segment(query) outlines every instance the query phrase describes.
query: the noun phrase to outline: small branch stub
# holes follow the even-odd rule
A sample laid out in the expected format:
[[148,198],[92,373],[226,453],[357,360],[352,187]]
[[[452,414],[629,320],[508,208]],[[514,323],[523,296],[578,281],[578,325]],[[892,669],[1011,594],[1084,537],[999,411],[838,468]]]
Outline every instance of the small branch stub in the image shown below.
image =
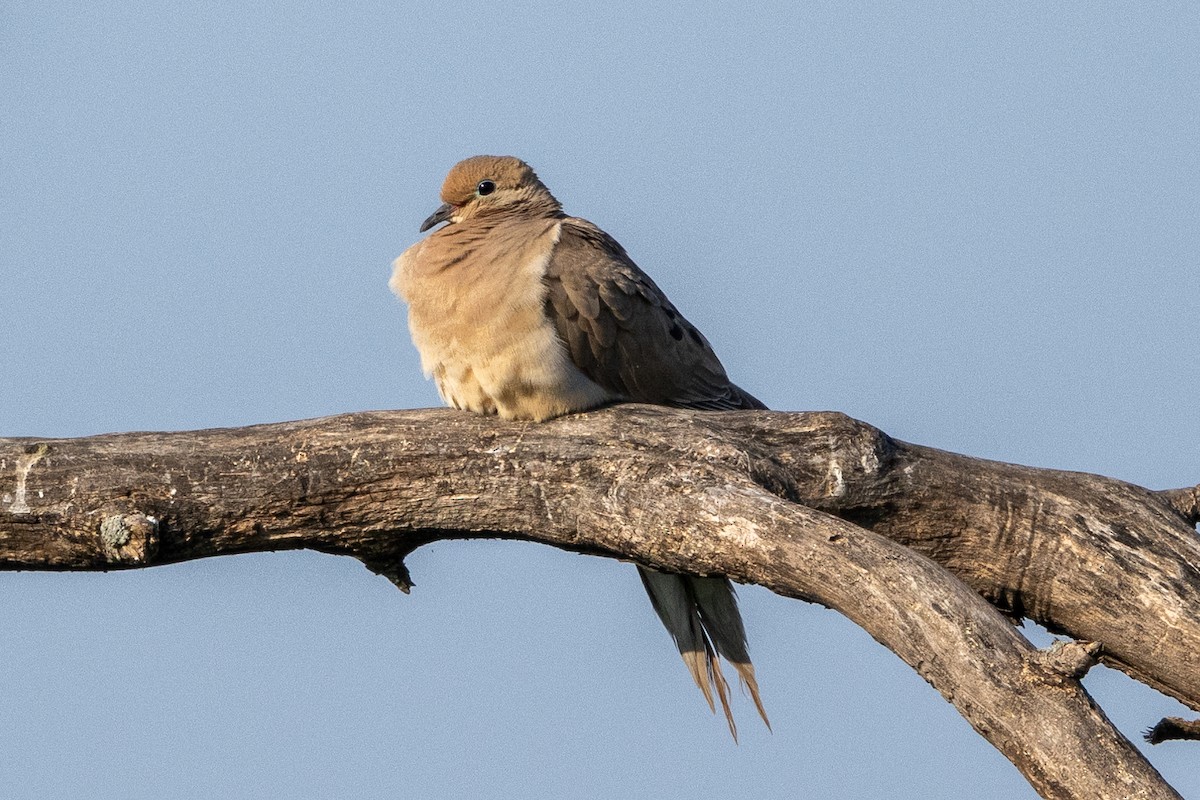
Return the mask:
[[1068,641],[1057,641],[1047,648],[1036,651],[1033,657],[1036,663],[1044,671],[1058,680],[1077,680],[1083,677],[1097,662],[1103,646],[1098,642]]
[[1159,492],[1177,512],[1192,525],[1200,523],[1200,486],[1186,488],[1165,490]]
[[1157,744],[1169,740],[1200,740],[1200,720],[1187,720],[1176,717],[1169,717],[1161,720],[1151,729],[1145,732],[1144,737],[1149,744]]
[[410,594],[414,584],[403,558],[385,559],[370,557],[358,557],[364,566],[372,572],[386,578],[404,594]]

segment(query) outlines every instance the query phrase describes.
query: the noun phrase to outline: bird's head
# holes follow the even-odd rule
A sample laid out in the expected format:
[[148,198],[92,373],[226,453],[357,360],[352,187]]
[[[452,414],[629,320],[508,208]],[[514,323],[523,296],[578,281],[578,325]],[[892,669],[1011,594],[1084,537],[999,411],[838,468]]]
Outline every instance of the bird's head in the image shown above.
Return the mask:
[[442,205],[422,223],[420,231],[424,232],[442,222],[456,223],[482,216],[501,213],[524,213],[534,215],[551,215],[561,212],[561,206],[527,163],[510,156],[475,156],[457,163],[447,175],[441,190]]

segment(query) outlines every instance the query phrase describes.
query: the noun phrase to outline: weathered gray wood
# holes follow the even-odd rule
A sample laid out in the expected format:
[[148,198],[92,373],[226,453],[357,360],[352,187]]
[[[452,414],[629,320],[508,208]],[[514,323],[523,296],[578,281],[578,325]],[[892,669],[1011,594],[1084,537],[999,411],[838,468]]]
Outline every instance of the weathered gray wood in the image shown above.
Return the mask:
[[1084,643],[1038,652],[981,596],[1101,647],[1099,657],[1196,708],[1200,706],[1200,645],[1200,552],[1187,505],[1195,490],[1158,493],[1105,478],[988,462],[894,441],[870,426],[833,413],[697,413],[626,405],[542,424],[511,423],[450,411],[371,412],[303,422],[181,433],[133,433],[68,440],[0,440],[0,569],[106,569],[142,566],[237,552],[305,548],[355,556],[407,589],[404,554],[440,538],[487,537],[523,538],[583,552],[634,559],[659,569],[724,575],[838,609],[915,668],[1026,775],[1041,796],[1055,798],[1178,797],[1094,705],[1077,681],[1099,649]]

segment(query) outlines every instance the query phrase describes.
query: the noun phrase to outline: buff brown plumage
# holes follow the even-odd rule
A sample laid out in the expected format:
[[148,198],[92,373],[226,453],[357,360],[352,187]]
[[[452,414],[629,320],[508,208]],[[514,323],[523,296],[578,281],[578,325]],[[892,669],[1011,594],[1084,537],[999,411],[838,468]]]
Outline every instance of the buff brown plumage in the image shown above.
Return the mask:
[[[706,410],[762,409],[763,404],[731,382],[708,341],[677,310],[615,240],[591,222],[564,214],[561,205],[526,163],[514,157],[476,156],[454,166],[441,186],[441,206],[421,225],[422,232],[443,224],[396,259],[390,286],[409,306],[409,327],[426,373],[433,378],[444,401],[456,408],[513,419],[540,421],[614,402],[629,401]],[[719,657],[732,663],[766,721],[732,584],[725,578],[682,576],[638,568],[653,605],[677,645],[692,676],[713,709],[715,691],[735,739],[736,731]]]

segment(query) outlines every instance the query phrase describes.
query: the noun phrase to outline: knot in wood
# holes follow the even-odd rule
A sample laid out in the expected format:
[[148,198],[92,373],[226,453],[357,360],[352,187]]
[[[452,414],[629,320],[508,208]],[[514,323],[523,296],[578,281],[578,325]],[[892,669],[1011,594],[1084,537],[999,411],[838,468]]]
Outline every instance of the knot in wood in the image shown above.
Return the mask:
[[1035,651],[1032,655],[1029,666],[1044,678],[1048,678],[1054,683],[1077,680],[1083,677],[1098,661],[1102,646],[1100,642],[1073,641],[1065,642],[1057,641],[1045,649]]
[[146,564],[157,548],[159,528],[159,521],[155,518],[138,512],[110,514],[104,517],[100,525],[100,540],[104,555],[109,562],[123,565]]

